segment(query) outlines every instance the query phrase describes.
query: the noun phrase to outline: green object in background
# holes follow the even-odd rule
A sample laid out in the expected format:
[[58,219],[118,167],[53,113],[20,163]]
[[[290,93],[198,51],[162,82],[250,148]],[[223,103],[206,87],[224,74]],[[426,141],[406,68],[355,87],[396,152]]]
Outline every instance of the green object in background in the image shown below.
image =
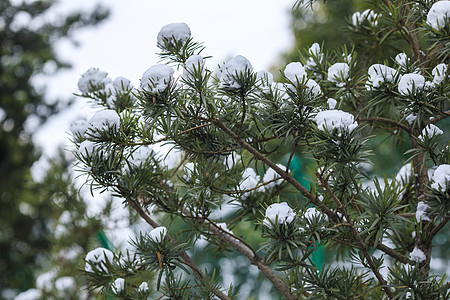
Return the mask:
[[112,251],[113,249],[113,248],[109,240],[103,230],[98,230],[97,233],[97,237],[101,246],[104,248]]
[[[306,187],[309,183],[307,179],[309,175],[306,170],[306,164],[305,159],[295,154],[292,159],[289,167],[293,172],[293,177],[301,184]],[[317,245],[316,251],[312,252],[311,259],[314,264],[319,270],[319,272],[322,270],[324,262],[324,246],[320,245]]]

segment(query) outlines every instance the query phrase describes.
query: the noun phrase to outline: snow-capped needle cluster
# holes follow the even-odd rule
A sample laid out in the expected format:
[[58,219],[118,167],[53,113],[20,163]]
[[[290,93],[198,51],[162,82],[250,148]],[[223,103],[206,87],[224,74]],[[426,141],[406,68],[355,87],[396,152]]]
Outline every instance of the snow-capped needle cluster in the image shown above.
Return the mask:
[[296,215],[292,208],[285,202],[281,202],[283,203],[274,203],[267,207],[265,214],[265,218],[263,221],[264,224],[269,227],[272,227],[272,224],[287,224],[292,223]]
[[[368,2],[373,9],[356,12],[348,20],[348,28],[362,40],[350,51],[345,47],[329,53],[326,44],[315,43],[300,52],[299,59],[286,65],[279,80],[265,70],[255,71],[247,57],[237,55],[219,65],[217,70],[211,70],[205,48],[191,37],[191,29],[184,23],[174,23],[163,27],[156,38],[163,63],[142,67],[144,72],[135,88],[130,80],[123,77],[109,78],[106,72],[91,67],[78,81],[79,96],[92,99],[94,104],[103,107],[86,120],[77,120],[70,126],[75,156],[93,189],[110,192],[155,228],[138,234],[127,253],[98,248],[86,254],[85,268],[92,290],[102,288],[106,294],[129,299],[162,298],[174,295],[189,299],[199,295],[224,299],[240,290],[225,291],[222,279],[227,270],[213,280],[194,261],[198,255],[195,240],[204,236],[205,251],[238,250],[230,253],[243,256],[260,269],[287,300],[308,295],[312,297],[404,299],[407,291],[419,299],[414,283],[399,287],[397,278],[439,290],[442,286],[429,271],[434,235],[449,218],[450,204],[448,200],[450,173],[446,136],[449,98],[448,77],[448,16],[450,1],[423,1],[414,5],[403,1],[401,9],[394,0],[392,6],[383,10],[386,2]],[[348,269],[338,264],[320,269],[320,281],[316,276],[318,268],[311,250],[321,245],[336,247],[369,263]],[[391,162],[400,169],[393,177],[378,180],[385,167],[376,163],[380,158],[371,154],[373,149],[382,149],[392,141],[392,158],[405,149],[404,157]],[[382,50],[393,42],[399,50],[388,58],[370,57],[359,49]],[[69,213],[61,216],[54,234],[63,236],[73,216]],[[168,235],[166,225],[173,220],[171,231],[182,228],[183,234]],[[58,281],[59,288],[70,288],[73,282],[67,278]],[[40,277],[41,282],[53,280],[52,274]],[[414,43],[416,36],[422,39],[420,45]],[[395,147],[400,138],[403,149]],[[282,272],[274,272],[273,267],[281,267]],[[414,264],[419,275],[410,271]],[[403,25],[390,29],[393,23]],[[245,241],[252,234],[251,244]],[[381,44],[380,33],[386,39]]]

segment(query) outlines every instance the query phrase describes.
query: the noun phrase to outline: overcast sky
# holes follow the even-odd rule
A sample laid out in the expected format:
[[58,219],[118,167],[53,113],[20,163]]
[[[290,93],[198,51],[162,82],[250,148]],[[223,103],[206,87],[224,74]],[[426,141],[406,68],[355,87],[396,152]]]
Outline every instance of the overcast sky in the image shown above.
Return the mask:
[[[98,3],[110,8],[111,16],[99,26],[78,31],[75,36],[80,45],[76,47],[72,42],[60,42],[57,46],[58,55],[74,65],[70,71],[59,72],[54,78],[46,78],[47,92],[50,99],[60,98],[67,99],[77,90],[77,82],[81,74],[91,67],[96,67],[109,73],[109,77],[123,76],[129,78],[134,86],[138,86],[140,77],[150,67],[160,61],[155,53],[159,51],[156,45],[156,37],[161,27],[170,23],[183,22],[188,24],[195,40],[204,43],[206,50],[201,54],[214,56],[207,63],[212,70],[217,64],[231,57],[239,54],[248,58],[256,71],[268,68],[276,62],[282,52],[286,51],[292,44],[292,38],[289,28],[289,10],[293,4],[294,0],[229,0],[225,1],[205,0],[103,0],[99,1],[87,0],[61,0],[53,12],[54,17],[78,9],[90,10]],[[47,155],[54,155],[57,144],[67,144],[69,124],[79,116],[89,117],[92,112],[83,99],[70,111],[54,117],[35,135],[35,139],[43,148]]]

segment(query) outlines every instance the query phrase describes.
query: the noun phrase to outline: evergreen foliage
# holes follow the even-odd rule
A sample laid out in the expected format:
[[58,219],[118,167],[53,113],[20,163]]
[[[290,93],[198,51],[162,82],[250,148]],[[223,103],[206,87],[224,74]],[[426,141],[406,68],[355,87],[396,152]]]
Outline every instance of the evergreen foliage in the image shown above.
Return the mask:
[[[100,261],[86,257],[90,287],[121,299],[216,299],[236,299],[240,290],[221,285],[219,270],[200,267],[190,256],[201,250],[194,244],[204,238],[218,255],[230,250],[256,267],[282,297],[289,299],[448,299],[450,295],[445,274],[433,270],[430,265],[435,238],[449,221],[449,179],[448,132],[435,127],[447,123],[450,88],[446,38],[450,24],[447,19],[437,30],[426,21],[434,1],[371,1],[366,4],[374,11],[362,12],[350,26],[357,44],[327,52],[320,47],[303,51],[298,62],[287,65],[280,83],[273,83],[273,76],[266,72],[255,72],[246,58],[237,56],[220,65],[217,73],[211,72],[204,58],[189,59],[206,50],[183,30],[183,39],[177,39],[179,24],[169,24],[158,39],[162,59],[168,63],[154,66],[144,72],[139,89],[112,89],[108,79],[97,82],[105,73],[91,68],[82,77],[91,83],[82,94],[105,108],[101,118],[96,114],[76,136],[78,167],[89,176],[92,189],[109,192],[120,198],[154,229],[131,242],[135,250],[125,255],[132,259],[125,269],[119,252]],[[409,141],[402,156],[408,162],[394,178],[372,178],[367,170],[373,156],[372,145],[378,131]],[[313,178],[306,184],[298,181],[290,169],[295,154],[311,160]],[[313,254],[320,244],[340,255],[321,268],[314,262]],[[172,153],[162,157],[155,149],[161,142],[172,146]],[[157,275],[150,288],[143,291],[138,283],[152,274]],[[398,45],[409,46],[405,60],[396,57]],[[382,52],[367,60],[361,47]],[[224,214],[220,209],[226,206],[234,207],[233,216]],[[121,278],[125,279],[125,289],[111,286]],[[287,157],[285,167],[274,160],[282,155]],[[182,69],[184,73],[176,79],[172,66]],[[168,229],[161,230],[156,218],[162,221]],[[243,230],[247,225],[253,227],[251,232]],[[173,153],[182,153],[177,161]]]

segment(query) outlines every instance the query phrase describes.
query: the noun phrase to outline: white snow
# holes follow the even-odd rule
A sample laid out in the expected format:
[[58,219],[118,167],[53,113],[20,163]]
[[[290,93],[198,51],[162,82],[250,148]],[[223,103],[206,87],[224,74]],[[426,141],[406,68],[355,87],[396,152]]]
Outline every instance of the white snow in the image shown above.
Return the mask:
[[316,97],[321,95],[322,94],[321,89],[319,85],[316,81],[312,79],[308,79],[304,86],[303,86],[307,92]]
[[314,207],[311,207],[307,209],[304,215],[305,218],[312,222],[313,218],[320,216],[322,213]]
[[410,93],[414,94],[419,90],[423,89],[425,83],[425,79],[422,75],[413,73],[409,73],[402,76],[398,85],[398,89],[399,93],[407,97]]
[[439,191],[443,191],[447,188],[448,184],[450,181],[450,165],[448,164],[441,164],[443,165],[439,165],[437,169],[435,170],[431,180],[433,182],[431,186],[431,188]]
[[112,284],[112,286],[116,293],[119,293],[124,290],[125,286],[125,280],[122,278],[117,278]]
[[[263,182],[267,182],[276,178],[280,177],[278,173],[276,173],[272,168],[268,168],[266,172],[263,177]],[[269,190],[278,185],[282,183],[283,179],[279,178],[281,179],[279,179],[268,184],[262,187],[266,190]],[[287,169],[285,168],[287,167],[281,164],[277,164],[277,166],[283,170]]]
[[408,163],[401,167],[401,168],[398,172],[395,177],[395,179],[398,183],[407,182],[408,182],[411,176],[412,172],[412,164],[410,163]]
[[327,102],[328,106],[328,107],[330,110],[334,110],[337,103],[337,100],[336,100],[332,98],[328,98]]
[[290,208],[288,204],[285,202],[281,202],[283,203],[275,203],[266,208],[265,217],[263,224],[267,226],[267,227],[271,227],[272,226],[269,220],[274,224],[278,223],[279,224],[283,224],[291,223],[296,215],[292,208]]
[[431,138],[434,136],[443,134],[443,132],[440,128],[433,124],[429,124],[422,130],[421,134],[418,138],[424,143],[425,137]]
[[350,68],[348,64],[346,63],[336,63],[329,67],[328,71],[328,75],[327,80],[336,83],[336,86],[341,87],[345,86],[345,82],[346,82],[349,76],[349,72]]
[[295,86],[296,86],[298,81],[301,84],[306,79],[307,75],[305,69],[301,63],[299,62],[294,62],[290,63],[285,67],[284,74],[289,81]]
[[57,271],[54,269],[51,270],[45,273],[40,274],[36,279],[36,287],[41,290],[47,291],[51,290],[54,281],[57,275]]
[[434,3],[428,13],[427,18],[427,24],[428,24],[433,28],[438,31],[446,25],[450,16],[450,2],[448,1],[439,1],[435,3]]
[[242,190],[246,190],[255,188],[258,184],[260,180],[260,176],[256,174],[256,172],[252,169],[254,168],[247,168],[243,171],[242,176],[243,180],[240,184],[240,189]]
[[92,131],[97,130],[107,130],[112,127],[114,126],[118,127],[120,124],[120,117],[116,111],[114,110],[108,109],[104,109],[106,110],[101,110],[95,113],[89,120],[89,127],[88,129]]
[[149,236],[150,239],[158,243],[160,243],[167,233],[167,229],[163,226],[159,226],[150,231]]
[[117,91],[124,91],[122,92],[130,91],[133,87],[130,80],[124,77],[120,76],[118,77],[116,77],[113,82],[113,85]]
[[239,154],[235,153],[232,153],[226,157],[224,161],[225,166],[229,169],[233,168],[235,164],[239,162],[241,160],[241,156]]
[[141,79],[140,88],[144,91],[151,93],[160,93],[164,91],[168,87],[172,80],[174,72],[173,68],[167,65],[163,64],[158,64],[151,67],[145,71]]
[[172,23],[162,27],[157,37],[157,46],[164,51],[168,51],[165,46],[165,42],[174,47],[176,42],[181,42],[181,45],[185,46],[184,45],[191,36],[191,31],[189,27],[186,23]]
[[105,266],[106,260],[111,261],[112,261],[114,256],[112,252],[110,250],[100,247],[99,247],[87,253],[86,257],[85,258],[86,262],[85,267],[85,271],[89,272],[93,272],[92,265],[97,266],[95,267],[101,268]]
[[78,136],[84,139],[85,133],[89,125],[89,123],[84,119],[80,119],[71,123],[70,127],[70,131],[71,131],[74,138]]
[[372,25],[376,26],[378,24],[377,17],[378,19],[378,14],[377,14],[373,11],[369,9],[366,10],[362,12],[357,12],[353,13],[352,18],[352,24],[355,26],[359,26],[364,20],[368,20]]
[[191,55],[186,61],[184,67],[182,78],[187,81],[192,81],[194,78],[194,74],[197,74],[200,70],[201,72],[202,77],[203,77],[205,73],[203,56],[199,55]]
[[226,223],[222,222],[220,223],[215,224],[224,231],[229,233],[232,234],[234,233],[229,229],[228,228]]
[[41,299],[42,295],[42,291],[37,289],[30,289],[28,290],[23,292],[17,295],[14,299],[17,300],[37,300]]
[[65,276],[58,278],[55,282],[55,287],[60,293],[61,296],[65,294],[60,292],[62,292],[69,290],[73,290],[74,289],[76,284],[74,278],[70,276]]
[[[308,52],[310,55],[316,57],[321,63],[323,59],[323,54],[321,53],[321,49],[319,44],[317,43],[315,43],[309,48]],[[310,69],[316,66],[316,63],[313,57],[309,57],[306,63],[305,67],[306,69]]]
[[138,288],[139,293],[140,292],[144,292],[148,291],[149,287],[148,288],[148,283],[146,282],[142,282]]
[[253,69],[251,64],[245,57],[241,55],[237,55],[226,62],[219,66],[219,72],[218,76],[220,80],[220,86],[225,87],[240,88],[240,84],[236,80],[235,78],[241,76],[247,72],[251,72]]
[[272,86],[274,82],[273,78],[273,74],[264,70],[263,70],[256,72],[256,81],[258,85],[259,83],[259,87],[264,93],[268,93],[270,91],[270,87]]
[[421,201],[417,203],[416,218],[417,222],[424,221],[430,221],[430,218],[426,215],[426,211],[429,207],[425,202]]
[[87,157],[91,157],[96,149],[96,143],[86,140],[82,142],[79,147],[78,152],[81,156]]
[[186,181],[190,181],[191,180],[192,172],[193,172],[195,168],[195,164],[193,162],[189,162],[184,165],[184,169],[185,175],[184,173],[183,177]]
[[371,90],[374,88],[379,88],[382,83],[392,83],[396,77],[397,75],[397,70],[381,64],[375,64],[368,68],[368,76],[369,74],[368,80],[366,84],[366,88],[367,90]]
[[422,262],[422,261],[426,260],[426,257],[423,251],[421,250],[416,246],[415,247],[411,253],[410,254],[410,259],[418,263]]
[[409,61],[409,59],[405,53],[404,52],[396,55],[395,60],[398,65],[403,68],[406,68],[406,66]]
[[81,91],[83,95],[87,95],[90,92],[95,91],[101,89],[103,85],[103,81],[106,77],[108,73],[100,70],[96,68],[89,68],[85,73],[84,72],[78,82],[78,87],[80,91]]
[[358,122],[354,121],[354,116],[349,113],[339,110],[325,110],[318,113],[314,118],[317,124],[319,130],[326,131],[326,130],[331,131],[336,128],[341,132],[344,130],[348,130],[350,132],[354,130],[358,126]]
[[433,83],[436,85],[438,85],[442,83],[442,82],[445,78],[447,72],[448,66],[444,63],[440,63],[442,64],[438,64],[432,71],[432,75],[434,76]]
[[153,155],[153,151],[150,147],[146,146],[142,146],[137,150],[133,152],[131,157],[128,160],[130,163],[137,167],[144,165],[148,158],[152,156]]
[[409,114],[407,117],[406,115],[406,120],[410,125],[416,120],[417,116],[414,114],[413,113]]

